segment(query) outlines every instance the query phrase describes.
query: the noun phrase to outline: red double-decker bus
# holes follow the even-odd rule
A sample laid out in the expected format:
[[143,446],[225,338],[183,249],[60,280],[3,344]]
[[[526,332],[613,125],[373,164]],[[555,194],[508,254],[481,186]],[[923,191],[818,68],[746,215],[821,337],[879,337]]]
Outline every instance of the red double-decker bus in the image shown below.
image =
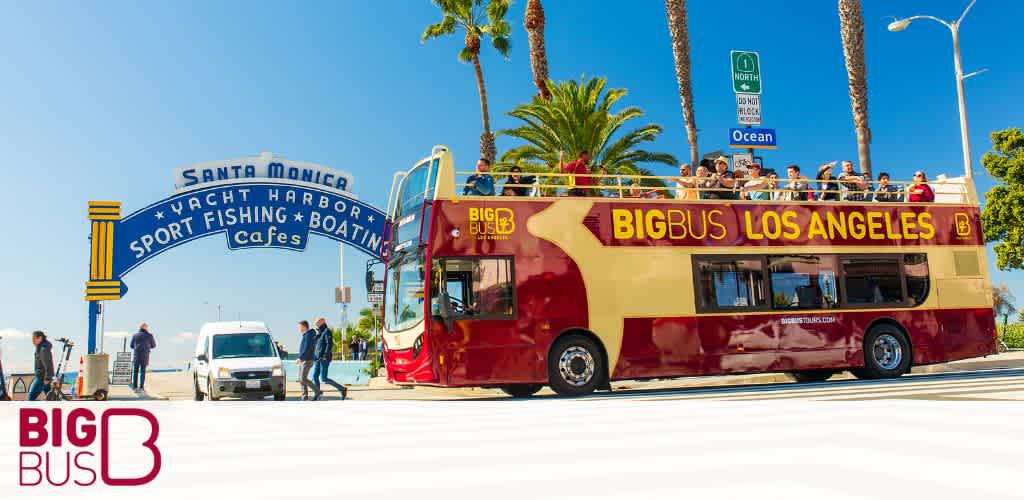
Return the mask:
[[386,253],[384,317],[385,360],[389,381],[402,384],[499,387],[512,396],[530,396],[546,385],[561,395],[578,395],[609,387],[613,380],[785,371],[799,381],[823,380],[844,369],[862,378],[898,377],[914,366],[995,354],[995,329],[975,187],[965,178],[931,184],[939,195],[934,203],[726,201],[626,198],[594,188],[592,197],[558,197],[558,182],[531,189],[540,196],[460,196],[451,153],[439,146],[409,171],[396,174],[388,210],[393,225]]

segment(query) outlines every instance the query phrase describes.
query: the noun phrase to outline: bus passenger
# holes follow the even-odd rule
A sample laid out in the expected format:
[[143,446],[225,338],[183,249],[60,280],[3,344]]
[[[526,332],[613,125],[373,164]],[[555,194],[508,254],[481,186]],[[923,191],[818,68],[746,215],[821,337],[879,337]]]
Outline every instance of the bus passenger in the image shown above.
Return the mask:
[[697,181],[693,176],[689,164],[682,164],[680,167],[679,177],[674,178],[676,183],[675,194],[675,199],[680,200],[694,200],[699,199],[698,193],[695,188]]
[[728,160],[725,156],[720,156],[714,161],[715,172],[711,174],[710,178],[712,182],[708,186],[711,190],[706,193],[706,199],[733,200],[737,198],[735,190],[736,184],[734,173],[728,170]]
[[748,165],[748,171],[750,175],[750,180],[746,181],[742,186],[741,191],[745,195],[745,199],[756,201],[767,201],[771,199],[771,194],[768,189],[769,185],[769,179],[761,175],[762,167],[759,163],[752,163]]
[[838,178],[845,196],[842,198],[846,201],[864,201],[867,182],[865,177],[855,174],[852,161],[845,159],[842,163],[842,171]]
[[467,195],[490,196],[494,195],[494,179],[488,174],[491,163],[487,158],[480,158],[476,165],[476,172],[467,178],[463,191],[463,195]]
[[510,169],[502,190],[502,196],[529,196],[531,188],[528,186],[534,183],[536,179],[535,176],[522,176],[522,169],[518,166],[513,166]]
[[810,192],[807,179],[800,175],[800,168],[797,164],[792,164],[787,167],[787,173],[788,181],[783,191],[780,191],[778,199],[782,201],[808,201]]
[[624,197],[629,198],[644,198],[646,197],[639,182],[633,181],[630,185],[628,194]]
[[877,188],[874,192],[874,201],[879,202],[899,202],[903,201],[903,195],[899,187],[888,183],[890,179],[889,173],[881,172],[878,176],[878,184]]
[[774,201],[782,199],[785,191],[779,189],[778,173],[773,169],[768,169],[763,172],[768,181],[766,189],[768,190],[769,199]]
[[709,199],[707,189],[709,189],[713,184],[709,174],[711,168],[710,161],[706,159],[702,159],[695,173],[695,183],[694,188],[698,193],[700,199]]
[[934,202],[935,197],[933,191],[927,183],[927,179],[925,173],[922,171],[915,172],[912,185],[907,189],[908,196],[907,200],[910,202]]
[[589,189],[593,184],[593,179],[589,176],[590,172],[589,163],[591,160],[591,155],[587,150],[581,150],[576,161],[563,165],[562,164],[564,154],[561,150],[559,153],[559,166],[562,173],[574,174],[568,177],[568,182],[571,187],[568,191],[568,196],[573,196],[584,197],[589,195]]
[[819,193],[818,200],[823,201],[839,201],[839,185],[837,181],[833,179],[832,173],[832,169],[835,165],[835,162],[831,162],[821,165],[816,177]]

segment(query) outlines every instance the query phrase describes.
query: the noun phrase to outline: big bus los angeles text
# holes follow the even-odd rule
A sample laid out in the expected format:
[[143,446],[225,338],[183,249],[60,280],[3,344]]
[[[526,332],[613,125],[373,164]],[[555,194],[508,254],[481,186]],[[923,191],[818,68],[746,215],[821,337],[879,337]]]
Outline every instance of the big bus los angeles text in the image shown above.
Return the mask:
[[529,396],[546,385],[559,394],[578,395],[607,387],[615,380],[786,371],[799,381],[823,380],[844,369],[861,378],[898,377],[914,367],[996,353],[995,329],[977,199],[971,179],[952,179],[931,184],[938,194],[934,203],[728,201],[620,198],[613,186],[590,197],[561,197],[556,174],[529,196],[460,196],[451,152],[437,146],[429,157],[396,176],[388,207],[391,229],[385,250],[384,355],[388,379],[398,384],[497,387],[514,396]]

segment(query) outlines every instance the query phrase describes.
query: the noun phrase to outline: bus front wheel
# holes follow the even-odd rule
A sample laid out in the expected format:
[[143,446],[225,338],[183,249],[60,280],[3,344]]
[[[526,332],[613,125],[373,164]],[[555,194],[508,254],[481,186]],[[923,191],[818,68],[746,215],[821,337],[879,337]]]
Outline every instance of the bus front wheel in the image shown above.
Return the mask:
[[543,386],[539,384],[514,384],[510,385],[506,385],[499,388],[508,395],[514,398],[524,398],[532,396],[541,390]]
[[905,334],[897,327],[887,324],[880,324],[871,328],[865,336],[863,349],[865,361],[864,367],[856,370],[851,370],[857,378],[868,379],[892,378],[901,376],[909,371],[912,362],[910,342]]
[[594,391],[602,383],[606,369],[606,362],[599,346],[593,339],[584,335],[576,334],[569,334],[558,339],[552,347],[548,360],[548,369],[549,385],[557,394],[569,396],[577,396],[587,394]]

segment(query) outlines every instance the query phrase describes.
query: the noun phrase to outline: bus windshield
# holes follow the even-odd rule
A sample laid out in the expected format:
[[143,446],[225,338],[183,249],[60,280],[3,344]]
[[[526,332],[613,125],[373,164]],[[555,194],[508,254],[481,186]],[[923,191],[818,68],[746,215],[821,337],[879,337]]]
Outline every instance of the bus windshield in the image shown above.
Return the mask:
[[386,327],[390,331],[397,331],[410,328],[422,320],[424,313],[424,255],[420,250],[408,254],[390,264],[388,280],[385,314]]
[[422,225],[421,214],[423,202],[431,199],[433,195],[432,185],[436,182],[436,172],[439,161],[435,158],[434,160],[422,162],[411,170],[402,183],[398,196],[396,218],[395,217],[396,231],[393,240],[393,245],[397,246],[414,240],[418,243]]

